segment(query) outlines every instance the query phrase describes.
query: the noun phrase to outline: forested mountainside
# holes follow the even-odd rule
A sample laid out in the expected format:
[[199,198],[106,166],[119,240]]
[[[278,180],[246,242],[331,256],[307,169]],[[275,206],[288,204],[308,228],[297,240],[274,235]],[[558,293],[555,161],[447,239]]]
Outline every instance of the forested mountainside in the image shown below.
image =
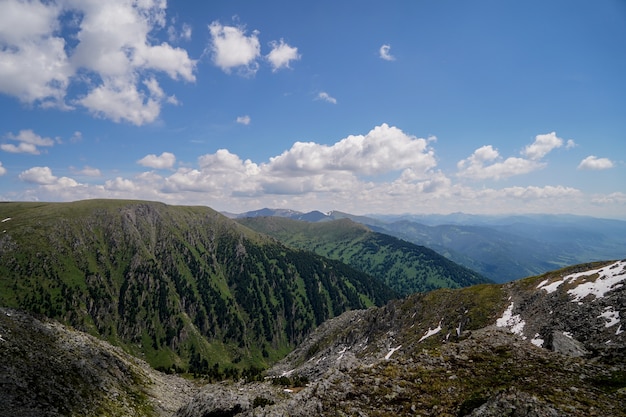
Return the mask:
[[429,248],[416,245],[382,233],[377,233],[362,225],[348,219],[332,220],[317,223],[295,220],[283,217],[258,217],[238,218],[240,223],[257,231],[272,236],[291,247],[312,251],[325,257],[338,260],[380,279],[392,288],[403,295],[434,290],[438,288],[459,288],[491,281],[477,273],[453,262]]
[[415,244],[427,247],[451,260],[496,282],[505,282],[554,270],[570,265],[623,257],[626,244],[626,221],[570,215],[521,215],[501,216],[473,215],[458,213],[447,215],[381,215],[361,216],[335,211],[324,213],[317,211],[303,213],[292,210],[264,209],[232,216],[239,218],[266,216],[284,217],[312,222],[326,222],[339,219],[349,219],[365,225],[373,231],[393,236]]
[[17,308],[50,317],[100,337],[146,359],[151,365],[160,369],[188,370],[217,377],[249,367],[264,367],[283,356],[324,321],[345,311],[383,304],[394,297],[394,292],[378,280],[336,261],[328,260],[308,252],[290,249],[237,223],[206,207],[185,207],[138,201],[92,200],[70,203],[0,203],[0,306]]

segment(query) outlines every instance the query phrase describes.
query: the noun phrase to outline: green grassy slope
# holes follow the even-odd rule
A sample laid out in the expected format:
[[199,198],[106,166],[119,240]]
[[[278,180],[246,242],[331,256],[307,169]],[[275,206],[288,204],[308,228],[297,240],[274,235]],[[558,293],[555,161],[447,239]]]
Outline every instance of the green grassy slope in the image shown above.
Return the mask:
[[387,235],[373,232],[366,227],[346,219],[317,223],[302,222],[278,217],[256,217],[239,219],[240,223],[258,231],[272,236],[289,246],[309,250],[326,257],[338,260],[382,280],[392,288],[404,295],[441,288],[459,288],[490,281],[479,274],[455,263],[425,247],[416,245]]

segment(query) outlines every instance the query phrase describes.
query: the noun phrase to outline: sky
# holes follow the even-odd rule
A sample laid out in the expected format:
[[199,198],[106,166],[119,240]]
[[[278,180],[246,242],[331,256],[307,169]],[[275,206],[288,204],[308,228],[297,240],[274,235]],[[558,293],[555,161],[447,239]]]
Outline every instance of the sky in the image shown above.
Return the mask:
[[626,220],[626,2],[620,0],[486,1],[417,0],[397,1],[285,1],[45,0],[0,0],[0,201],[71,201],[96,198],[142,199],[182,205],[201,205],[236,214],[265,207],[324,211],[337,210],[355,214],[450,213],[494,214],[567,213]]

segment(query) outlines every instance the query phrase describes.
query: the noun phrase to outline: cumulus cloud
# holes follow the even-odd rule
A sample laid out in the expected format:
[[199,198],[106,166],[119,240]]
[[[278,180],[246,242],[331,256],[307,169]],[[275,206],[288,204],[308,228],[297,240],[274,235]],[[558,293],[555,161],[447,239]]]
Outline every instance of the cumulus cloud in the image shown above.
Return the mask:
[[298,60],[302,57],[298,53],[298,47],[292,47],[286,43],[281,38],[279,42],[273,41],[269,44],[272,48],[271,52],[265,57],[270,63],[274,72],[282,68],[289,68],[290,62]]
[[39,147],[50,147],[54,145],[54,140],[50,138],[38,135],[32,130],[28,129],[26,130],[22,130],[16,135],[10,133],[6,135],[7,139],[18,142],[17,144],[9,143],[1,144],[0,147],[3,151],[11,153],[27,153],[37,155],[41,153]]
[[[469,157],[457,163],[458,172],[457,176],[469,179],[493,179],[497,180],[507,178],[512,176],[526,174],[544,168],[547,163],[540,161],[552,150],[563,146],[564,140],[558,137],[554,131],[550,133],[537,135],[532,143],[524,148],[520,153],[526,158],[514,157],[509,157],[503,160],[498,151],[490,145],[486,145],[478,149]],[[574,142],[570,140],[566,143],[568,148],[574,146]]]
[[24,103],[43,102],[61,102],[73,71],[65,51],[65,40],[54,34],[58,27],[58,15],[61,8],[55,4],[46,4],[39,2],[27,2],[15,0],[8,0],[0,3],[0,92],[14,96]]
[[[18,178],[33,185],[20,195],[20,199],[72,200],[88,198],[128,198],[164,201],[175,204],[200,204],[235,213],[261,207],[287,207],[299,210],[322,210],[339,209],[359,214],[364,213],[449,212],[458,211],[490,214],[524,212],[549,213],[570,211],[573,206],[579,214],[603,213],[623,217],[626,196],[620,192],[604,195],[589,195],[578,189],[557,184],[497,187],[475,187],[454,180],[438,169],[433,147],[437,142],[432,138],[423,139],[408,134],[396,127],[382,124],[367,132],[324,143],[296,142],[287,150],[265,161],[251,161],[225,149],[199,156],[196,162],[175,167],[175,158],[167,153],[142,157],[143,165],[154,169],[131,176],[119,176],[103,179],[100,184],[81,184],[71,178],[55,176],[48,167],[34,167],[21,173]],[[481,166],[493,179],[504,172],[522,172],[515,164],[542,164],[529,158],[503,158],[494,146],[483,146],[464,161],[465,168]],[[97,170],[86,166],[81,171],[71,168],[74,175],[96,174]],[[168,167],[174,171],[158,171],[162,167]]]
[[214,64],[227,73],[236,68],[244,75],[254,75],[258,69],[258,65],[257,60],[260,56],[260,43],[258,38],[259,32],[254,30],[249,36],[246,36],[246,29],[242,27],[225,26],[214,20],[208,27],[211,37],[211,42],[209,46]]
[[[534,142],[526,147],[522,152],[523,155],[532,160],[537,160],[541,159],[551,151],[556,148],[563,146],[563,139],[557,137],[555,131],[550,133],[537,135]],[[568,141],[568,147],[572,146],[571,142]]]
[[176,161],[176,158],[174,154],[169,152],[164,152],[159,156],[154,154],[150,154],[139,160],[136,162],[140,165],[156,169],[172,169]]
[[579,170],[603,170],[613,168],[614,164],[610,159],[606,158],[599,158],[593,155],[587,157],[581,161],[577,168]]
[[53,175],[51,169],[48,167],[33,167],[19,174],[19,179],[26,182],[42,185],[48,185],[53,184],[59,179]]
[[109,191],[113,191],[132,192],[138,191],[138,187],[134,184],[132,180],[121,178],[123,177],[117,177],[112,180],[107,180],[104,185],[104,189]]
[[406,134],[398,128],[383,124],[374,128],[367,135],[351,135],[330,146],[313,143],[296,142],[291,149],[276,157],[270,159],[271,171],[287,172],[291,175],[307,175],[312,172],[322,173],[326,172],[345,171],[361,175],[373,175],[410,168],[422,174],[436,166],[434,151],[428,147],[428,140],[421,138],[417,138]]
[[251,120],[250,116],[246,115],[242,115],[244,116],[239,116],[236,118],[236,122],[240,124],[247,125],[251,124]]
[[319,100],[325,101],[333,104],[337,104],[337,100],[326,92],[320,92],[317,96],[316,98]]
[[391,61],[395,60],[395,57],[390,54],[390,51],[391,47],[389,44],[385,44],[381,46],[379,50],[379,54],[380,58],[387,61]]
[[[25,2],[17,0],[7,0],[0,3],[0,92],[14,96],[25,103],[69,109],[76,105],[83,106],[96,115],[118,121],[128,121],[138,125],[151,122],[157,118],[163,103],[171,103],[173,99],[164,94],[155,94],[154,81],[146,86],[147,75],[160,72],[176,80],[194,81],[195,60],[190,59],[186,51],[163,42],[159,44],[153,42],[149,33],[165,25],[165,1],[149,0],[138,2],[128,2],[124,0],[112,0],[105,2],[86,2],[71,0],[60,2]],[[67,97],[70,84],[86,88],[79,96]],[[70,40],[76,47],[67,47]],[[61,32],[68,38],[60,37]]]
[[458,172],[458,176],[471,179],[501,179],[510,177],[516,175],[525,174],[536,170],[542,168],[545,164],[530,160],[514,157],[510,157],[502,161],[499,152],[490,145],[486,145],[478,149],[469,157],[457,163]]

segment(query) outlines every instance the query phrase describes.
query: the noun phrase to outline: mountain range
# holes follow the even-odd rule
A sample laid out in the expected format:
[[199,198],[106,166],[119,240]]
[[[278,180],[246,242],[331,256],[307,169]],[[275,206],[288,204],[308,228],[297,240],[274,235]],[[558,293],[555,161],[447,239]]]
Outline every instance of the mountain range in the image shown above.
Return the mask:
[[263,209],[239,214],[228,214],[234,218],[281,217],[310,222],[325,222],[347,218],[366,226],[371,230],[396,237],[433,250],[458,264],[470,269],[495,282],[506,282],[575,264],[623,257],[626,246],[626,221],[569,215],[522,215],[500,216],[472,215],[457,213],[446,215],[359,216],[337,211],[325,213],[314,211],[306,213],[282,209]]
[[10,309],[0,309],[0,374],[4,388],[0,392],[0,414],[15,416],[165,416],[188,417],[227,416],[336,416],[340,415],[377,416],[584,416],[626,416],[626,338],[620,316],[626,311],[626,260],[579,265],[505,284],[485,284],[459,289],[440,289],[391,301],[381,307],[348,311],[319,325],[298,347],[266,372],[264,379],[240,379],[202,384],[152,370],[146,363],[101,340],[45,318]]
[[263,368],[288,352],[319,324],[347,310],[382,305],[397,295],[379,280],[343,264],[308,252],[291,249],[268,237],[257,233],[206,207],[179,207],[150,202],[106,200],[90,200],[71,203],[0,203],[1,234],[0,239],[0,306],[16,308],[47,316],[109,341],[146,360],[154,367],[219,375],[252,367]]
[[351,215],[317,212],[300,219],[266,217],[231,219],[207,207],[172,206],[146,201],[92,200],[69,203],[0,202],[0,416],[166,416],[189,417],[228,416],[444,415],[469,416],[529,415],[544,416],[623,416],[626,397],[626,338],[621,319],[626,312],[626,260],[583,263],[497,285],[427,248],[380,232]]

